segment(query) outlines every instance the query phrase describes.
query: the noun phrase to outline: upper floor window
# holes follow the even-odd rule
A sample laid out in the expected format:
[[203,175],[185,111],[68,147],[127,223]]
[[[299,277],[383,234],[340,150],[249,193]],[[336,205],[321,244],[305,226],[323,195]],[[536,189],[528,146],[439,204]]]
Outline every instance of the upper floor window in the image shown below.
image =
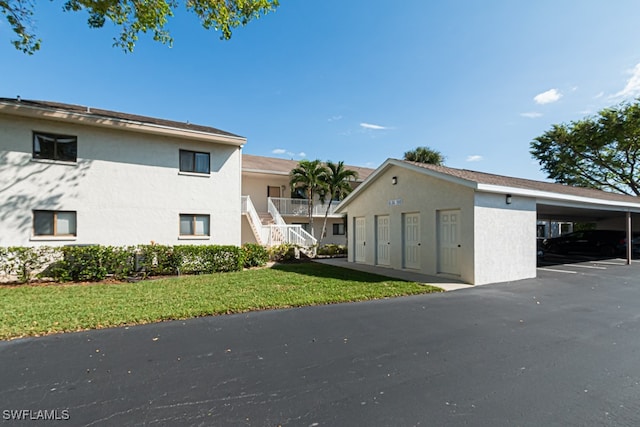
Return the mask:
[[188,150],[180,150],[180,172],[190,172],[208,174],[210,173],[210,153],[190,151]]
[[333,224],[333,235],[345,235],[345,227],[344,223],[337,223]]
[[76,211],[61,211],[39,210],[33,210],[34,218],[34,236],[76,236]]
[[47,133],[33,132],[33,158],[75,162],[77,161],[77,137],[75,136],[48,134]]

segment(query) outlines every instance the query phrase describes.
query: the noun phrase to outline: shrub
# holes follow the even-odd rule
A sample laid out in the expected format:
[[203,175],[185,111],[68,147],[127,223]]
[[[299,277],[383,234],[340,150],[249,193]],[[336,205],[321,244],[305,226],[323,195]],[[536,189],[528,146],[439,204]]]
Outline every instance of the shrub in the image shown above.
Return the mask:
[[299,258],[299,248],[295,245],[286,243],[269,248],[269,257],[271,261],[279,262],[286,261],[290,261]]
[[4,249],[0,254],[0,261],[3,271],[8,275],[15,275],[20,283],[24,283],[32,279],[33,274],[42,271],[53,260],[55,249],[50,247],[43,246],[41,247],[11,247]]
[[242,246],[244,254],[244,268],[256,267],[260,267],[265,265],[269,260],[269,253],[265,247],[261,245],[257,244],[247,243]]
[[347,248],[345,245],[329,244],[325,244],[318,248],[317,254],[320,255],[329,255],[327,256],[343,255],[347,253]]
[[155,244],[143,245],[138,246],[135,261],[136,271],[141,271],[146,275],[168,275],[177,274],[179,271],[181,260],[172,246],[168,246]]
[[241,248],[234,246],[224,246],[212,245],[202,246],[183,245],[173,247],[181,261],[179,269],[181,273],[188,274],[203,274],[221,272],[237,271],[241,270],[244,263],[243,252]]
[[134,260],[135,248],[103,246],[65,246],[55,250],[61,255],[61,259],[53,263],[43,272],[41,276],[51,277],[59,281],[100,281],[111,275],[118,280],[131,275],[134,271]]

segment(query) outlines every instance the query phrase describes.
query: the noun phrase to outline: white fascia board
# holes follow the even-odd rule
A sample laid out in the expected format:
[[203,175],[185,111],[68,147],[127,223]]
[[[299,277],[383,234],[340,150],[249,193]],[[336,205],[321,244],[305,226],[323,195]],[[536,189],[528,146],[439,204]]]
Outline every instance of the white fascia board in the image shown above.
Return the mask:
[[477,182],[471,181],[421,167],[414,165],[395,159],[389,158],[379,167],[361,184],[340,203],[336,209],[336,212],[341,212],[343,208],[347,205],[362,191],[366,188],[382,173],[391,166],[395,166],[403,168],[422,174],[446,181],[474,189],[477,189]]
[[345,207],[353,200],[373,182],[383,171],[387,169],[393,160],[394,159],[388,159],[372,173],[354,190],[344,199],[340,202],[336,208],[335,213],[343,213],[342,209]]
[[640,212],[640,203],[625,202],[571,195],[513,187],[501,186],[486,184],[478,184],[477,189],[479,191],[490,193],[498,193],[515,195],[534,198],[539,202],[543,202],[550,205],[561,206],[588,207],[592,207],[597,206],[603,209],[609,208],[611,210],[627,209],[636,212]]
[[278,171],[267,170],[255,169],[243,168],[241,172],[252,173],[266,174],[273,175],[288,176],[289,174],[288,172]]
[[18,106],[12,104],[0,103],[0,112],[26,117],[33,117],[64,122],[68,122],[112,129],[117,128],[129,131],[151,134],[177,137],[202,141],[236,146],[241,147],[246,143],[246,138],[212,133],[195,130],[184,129],[123,119],[103,117],[97,117],[90,114],[86,114],[58,109],[54,109],[24,105]]

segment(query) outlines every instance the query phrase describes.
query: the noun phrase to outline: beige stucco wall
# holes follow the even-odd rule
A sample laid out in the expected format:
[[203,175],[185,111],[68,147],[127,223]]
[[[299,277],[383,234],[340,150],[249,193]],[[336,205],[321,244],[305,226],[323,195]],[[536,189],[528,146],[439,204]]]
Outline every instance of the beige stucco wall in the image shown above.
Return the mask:
[[513,196],[511,204],[507,205],[505,199],[505,194],[475,193],[475,248],[474,253],[475,275],[474,284],[483,284],[517,280],[536,277],[536,199]]
[[[448,210],[459,209],[461,217],[460,248],[459,256],[460,268],[460,279],[470,283],[474,281],[473,255],[474,241],[474,212],[473,208],[474,194],[472,189],[430,177],[401,167],[392,166],[384,172],[362,193],[347,205],[349,228],[348,238],[349,252],[349,261],[354,262],[354,217],[366,217],[366,227],[365,264],[375,264],[375,216],[380,215],[389,215],[390,223],[390,267],[403,270],[403,258],[402,213],[420,213],[420,255],[421,265],[419,271],[424,274],[437,275],[437,216],[439,210]],[[397,176],[397,185],[392,185],[392,176]],[[397,204],[390,205],[388,201],[401,201]]]
[[254,206],[258,212],[267,212],[267,189],[269,186],[280,187],[281,195],[280,197],[287,198],[291,197],[289,182],[289,177],[285,175],[258,173],[254,173],[242,172],[242,195],[249,195]]
[[[17,245],[104,244],[120,245],[143,244],[153,241],[164,244],[239,244],[241,235],[240,172],[241,153],[238,147],[171,138],[43,120],[33,120],[0,115],[0,127],[3,136],[0,140],[0,246]],[[32,160],[32,134],[33,130],[61,134],[78,136],[78,162],[73,164]],[[71,240],[50,238],[38,239],[32,237],[32,209],[63,210],[77,211],[77,237]],[[211,152],[211,174],[207,177],[178,174],[179,148]],[[186,240],[178,238],[180,213],[209,214],[211,219],[211,236],[202,240]]]
[[[250,196],[252,202],[258,213],[265,213],[268,211],[267,202],[267,187],[272,186],[280,187],[281,198],[291,198],[291,193],[288,176],[272,173],[242,172],[242,194]],[[322,244],[346,244],[346,235],[333,235],[333,223],[343,223],[344,220],[340,217],[330,216],[327,221],[327,236],[322,240]],[[283,218],[287,224],[308,224],[308,216],[299,216],[283,215]],[[242,242],[245,243],[255,241],[250,225],[243,220]],[[314,235],[317,239],[321,233],[324,216],[316,216],[313,218],[314,226]]]

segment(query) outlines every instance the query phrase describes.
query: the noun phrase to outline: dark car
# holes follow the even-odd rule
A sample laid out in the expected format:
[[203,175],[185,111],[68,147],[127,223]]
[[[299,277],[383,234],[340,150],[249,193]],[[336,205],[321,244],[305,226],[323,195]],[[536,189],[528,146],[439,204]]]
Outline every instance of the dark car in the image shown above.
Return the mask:
[[546,239],[544,245],[546,251],[552,253],[566,254],[571,252],[582,253],[593,253],[603,255],[611,256],[620,252],[620,246],[624,241],[626,235],[625,231],[611,230],[586,230],[569,233],[558,237]]
[[[632,242],[632,256],[636,256],[640,255],[640,234],[638,233],[633,233]],[[627,249],[627,241],[626,236],[625,238],[621,240],[618,246],[618,248],[619,252],[625,254]]]

